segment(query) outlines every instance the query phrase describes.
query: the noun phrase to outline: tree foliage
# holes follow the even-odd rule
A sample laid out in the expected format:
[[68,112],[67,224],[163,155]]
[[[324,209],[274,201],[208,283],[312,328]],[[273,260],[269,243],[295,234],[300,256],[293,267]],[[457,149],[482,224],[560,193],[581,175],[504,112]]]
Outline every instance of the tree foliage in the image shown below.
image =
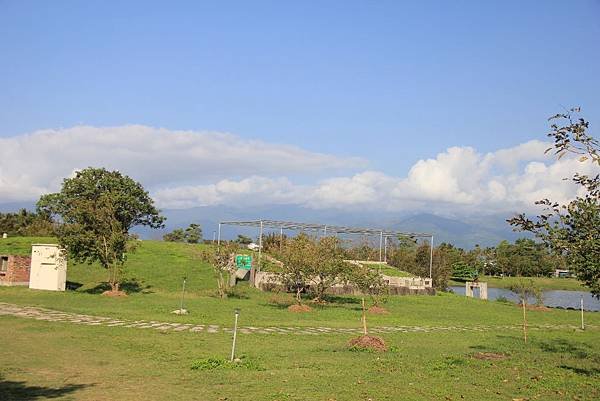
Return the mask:
[[463,261],[459,261],[452,264],[452,279],[457,280],[472,281],[478,278],[478,273],[477,269]]
[[164,235],[163,238],[164,241],[173,242],[184,242],[192,244],[198,244],[202,239],[202,230],[199,224],[191,223],[185,230],[180,228],[175,229],[171,232]]
[[120,278],[127,254],[136,248],[129,231],[134,226],[148,226],[154,228],[163,228],[165,218],[161,216],[153,201],[140,183],[117,171],[109,171],[103,168],[90,168],[76,172],[75,177],[64,179],[60,192],[41,196],[37,204],[39,213],[60,218],[61,224],[57,231],[60,245],[66,248],[75,261],[91,263],[97,262],[109,271],[108,281],[113,291],[118,291]]
[[301,295],[308,287],[310,276],[316,257],[314,244],[310,238],[305,234],[301,234],[286,242],[286,245],[278,255],[278,259],[282,262],[281,271],[278,273],[280,281],[288,288],[294,291],[297,303],[301,304],[302,300]]
[[[402,241],[397,244],[392,244],[388,252],[388,264],[420,277],[429,277],[431,251],[429,243],[417,244],[413,242]],[[452,265],[456,262],[460,261],[464,253],[463,249],[457,248],[450,244],[443,243],[433,249],[433,259],[431,267],[433,286],[438,289],[445,290],[452,271]]]
[[515,276],[536,277],[550,276],[554,270],[563,266],[564,259],[557,255],[553,255],[546,245],[527,238],[519,238],[512,244],[507,241],[500,242],[496,248],[492,263],[487,266],[487,274],[502,276]]
[[347,276],[348,281],[359,289],[361,293],[370,297],[374,306],[379,306],[384,296],[389,293],[389,285],[383,278],[382,274],[376,269],[371,268],[368,264],[358,264],[351,267]]
[[528,303],[528,299],[532,297],[536,299],[536,304],[539,306],[543,305],[543,294],[542,289],[535,285],[534,281],[530,279],[521,278],[519,281],[512,285],[508,288],[519,296],[520,303]]
[[243,245],[247,245],[251,243],[252,243],[252,238],[249,237],[244,235],[238,235],[236,240],[234,241],[236,242]]
[[[544,209],[543,213],[532,219],[528,218],[524,212],[507,221],[517,229],[532,232],[557,254],[565,255],[569,266],[583,283],[588,286],[596,297],[600,296],[600,173],[590,176],[576,173],[569,179],[579,187],[579,195],[564,205],[546,198],[535,203]],[[598,141],[588,134],[589,124],[585,119],[575,117],[581,110],[574,108],[566,112],[550,117],[551,129],[548,136],[554,140],[554,145],[545,152],[552,152],[560,158],[568,154],[578,155],[581,163],[591,163],[595,168],[600,166],[600,146]]]
[[6,233],[10,236],[52,236],[56,235],[56,227],[57,225],[48,214],[31,212],[25,209],[21,209],[15,213],[0,213],[0,235]]
[[287,240],[287,237],[284,233],[283,235],[276,233],[272,232],[263,236],[262,242],[263,250],[268,253],[276,253],[281,251]]
[[344,251],[336,237],[323,237],[319,239],[312,238],[304,233],[286,241],[278,257],[282,264],[278,279],[295,292],[297,302],[301,303],[301,293],[310,292],[316,302],[322,302],[326,292],[335,284],[347,280],[347,276],[353,266],[344,260]]
[[344,252],[337,237],[323,237],[313,242],[314,252],[313,263],[311,264],[309,273],[312,279],[310,289],[315,298],[315,301],[322,301],[327,290],[337,283],[344,280],[354,266],[344,260]]

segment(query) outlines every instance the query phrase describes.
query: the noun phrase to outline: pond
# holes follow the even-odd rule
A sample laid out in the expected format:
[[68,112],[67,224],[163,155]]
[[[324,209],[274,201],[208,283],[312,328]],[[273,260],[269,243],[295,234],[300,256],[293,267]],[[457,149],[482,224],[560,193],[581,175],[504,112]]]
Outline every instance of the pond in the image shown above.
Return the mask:
[[[584,310],[591,311],[600,311],[600,301],[592,296],[590,292],[580,291],[554,290],[543,291],[543,302],[545,306],[552,307],[580,309],[580,301],[582,296],[584,300]],[[519,300],[517,294],[507,289],[495,288],[488,287],[488,300],[494,300],[503,297],[518,304]],[[448,288],[458,295],[465,295],[465,286],[451,286]],[[474,289],[474,296],[479,297],[479,289]],[[532,304],[536,303],[535,298],[531,298],[527,301]]]

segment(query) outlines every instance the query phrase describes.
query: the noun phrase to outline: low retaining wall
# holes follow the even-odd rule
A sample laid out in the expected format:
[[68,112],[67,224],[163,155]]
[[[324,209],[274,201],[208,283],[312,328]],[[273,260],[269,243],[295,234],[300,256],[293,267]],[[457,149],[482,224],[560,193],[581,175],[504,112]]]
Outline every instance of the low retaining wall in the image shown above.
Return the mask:
[[[429,278],[424,279],[419,277],[392,277],[383,275],[383,279],[389,284],[389,295],[435,295],[435,289],[433,289]],[[278,279],[277,274],[268,272],[257,272],[255,276],[255,286],[263,291],[286,291],[287,289]],[[336,284],[325,292],[332,295],[363,295],[359,289],[351,285],[343,284]]]

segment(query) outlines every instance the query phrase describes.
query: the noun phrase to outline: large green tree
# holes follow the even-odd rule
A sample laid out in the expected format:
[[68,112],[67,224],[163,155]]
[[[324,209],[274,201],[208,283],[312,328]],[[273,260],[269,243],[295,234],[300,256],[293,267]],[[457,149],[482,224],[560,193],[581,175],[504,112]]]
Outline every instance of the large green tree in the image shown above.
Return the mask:
[[548,135],[555,143],[545,152],[552,152],[560,158],[568,154],[577,155],[581,163],[591,163],[595,172],[591,175],[574,174],[570,179],[579,187],[579,195],[565,205],[545,198],[535,203],[544,207],[544,212],[533,219],[529,218],[523,213],[507,221],[517,229],[533,232],[555,252],[566,256],[570,268],[574,270],[578,278],[589,288],[596,297],[600,296],[600,143],[588,133],[589,124],[585,119],[576,116],[580,111],[577,107],[565,113],[558,114],[550,118],[551,129]]
[[70,257],[76,261],[89,263],[98,262],[109,271],[108,281],[113,291],[119,291],[119,284],[127,252],[132,252],[136,246],[129,231],[133,226],[146,226],[159,229],[164,226],[165,218],[161,216],[153,201],[141,184],[117,171],[109,171],[103,168],[89,168],[76,172],[74,177],[64,179],[60,192],[44,195],[40,199],[37,204],[39,212],[58,217],[61,222],[58,232],[59,243],[68,250]]

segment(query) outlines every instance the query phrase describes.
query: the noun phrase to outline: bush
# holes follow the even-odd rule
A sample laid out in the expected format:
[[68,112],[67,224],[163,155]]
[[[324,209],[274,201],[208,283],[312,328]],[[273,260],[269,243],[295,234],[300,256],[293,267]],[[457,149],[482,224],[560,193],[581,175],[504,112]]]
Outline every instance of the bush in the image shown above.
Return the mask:
[[217,357],[211,357],[197,360],[192,363],[191,368],[193,370],[199,370],[203,371],[233,369],[243,369],[260,371],[265,369],[260,367],[256,361],[243,357],[238,358],[232,362],[226,359]]
[[501,296],[497,298],[496,301],[497,302],[509,304],[513,303],[510,300],[503,296]]

